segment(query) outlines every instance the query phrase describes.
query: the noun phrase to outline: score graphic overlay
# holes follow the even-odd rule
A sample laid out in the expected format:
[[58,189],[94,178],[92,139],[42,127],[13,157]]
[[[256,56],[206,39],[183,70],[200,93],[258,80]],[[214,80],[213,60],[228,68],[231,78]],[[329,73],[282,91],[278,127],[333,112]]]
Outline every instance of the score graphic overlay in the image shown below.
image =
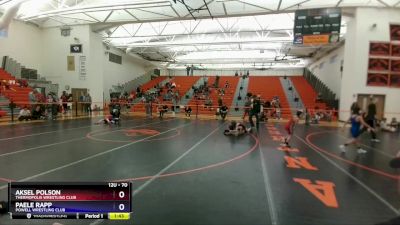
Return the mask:
[[294,44],[305,45],[314,45],[334,43],[339,42],[340,38],[341,18],[341,9],[337,8],[329,8],[325,9],[320,9],[298,10],[295,12],[294,37]]
[[16,182],[14,183],[9,183],[9,212],[12,219],[100,219],[123,220],[129,219],[132,211],[131,197],[132,189],[131,183],[125,182],[81,183],[83,182],[43,182],[39,183],[25,182]]

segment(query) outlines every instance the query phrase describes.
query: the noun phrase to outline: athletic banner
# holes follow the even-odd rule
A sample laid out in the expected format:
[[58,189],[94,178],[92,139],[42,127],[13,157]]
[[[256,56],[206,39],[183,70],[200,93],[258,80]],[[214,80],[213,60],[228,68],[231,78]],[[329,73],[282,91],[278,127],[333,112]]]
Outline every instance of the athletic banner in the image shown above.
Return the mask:
[[389,56],[390,54],[390,43],[382,42],[371,42],[370,45],[370,55],[385,56]]
[[390,86],[395,87],[400,87],[400,74],[391,74],[390,79]]
[[389,76],[389,74],[381,73],[368,73],[367,85],[372,86],[388,86]]
[[399,72],[400,74],[400,60],[391,60],[391,71],[394,72]]
[[369,70],[376,71],[388,71],[389,69],[389,59],[375,58],[370,58],[369,61]]
[[390,36],[392,41],[400,41],[400,25],[396,25],[392,24],[390,26]]
[[391,55],[394,56],[400,56],[400,45],[394,44],[392,44],[391,49]]

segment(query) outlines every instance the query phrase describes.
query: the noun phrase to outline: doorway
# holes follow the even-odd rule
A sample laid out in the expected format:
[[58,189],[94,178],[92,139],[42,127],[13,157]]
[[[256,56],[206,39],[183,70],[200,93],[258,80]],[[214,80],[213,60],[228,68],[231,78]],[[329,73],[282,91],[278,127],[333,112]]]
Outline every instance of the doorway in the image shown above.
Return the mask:
[[[81,88],[72,88],[71,91],[73,98],[73,102],[82,102],[80,98],[82,96],[87,94],[87,89]],[[77,112],[77,116],[84,115],[84,105],[83,103],[79,103],[77,104],[73,104],[72,108],[73,112]]]
[[379,95],[363,94],[359,94],[357,100],[358,104],[361,108],[363,111],[368,112],[368,106],[370,102],[370,97],[372,96],[376,103],[377,114],[376,116],[378,120],[381,120],[384,116],[385,97],[385,95]]

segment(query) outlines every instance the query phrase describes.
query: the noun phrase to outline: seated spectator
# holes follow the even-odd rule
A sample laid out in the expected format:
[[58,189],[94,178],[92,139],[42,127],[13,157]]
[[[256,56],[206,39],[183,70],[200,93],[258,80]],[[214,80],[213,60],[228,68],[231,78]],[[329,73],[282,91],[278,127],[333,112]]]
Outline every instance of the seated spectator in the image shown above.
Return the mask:
[[225,84],[225,89],[229,88],[229,86],[230,86],[228,81],[226,81]]
[[208,97],[205,101],[205,105],[208,106],[212,106],[212,104],[213,104],[211,99],[209,98]]
[[37,120],[46,118],[44,116],[44,111],[40,105],[37,105],[32,112],[32,120]]
[[168,112],[168,106],[166,105],[159,105],[158,112],[159,110],[159,118],[163,118],[163,115]]
[[396,128],[394,129],[398,129],[399,125],[399,123],[395,117],[393,117],[391,121],[390,126]]
[[190,106],[186,106],[184,112],[185,110],[185,115],[188,117],[190,117],[192,112],[192,110]]
[[224,103],[219,109],[219,113],[222,119],[225,120],[226,117],[228,112],[228,108]]
[[20,121],[26,120],[27,121],[32,119],[31,113],[29,109],[28,110],[27,106],[24,106],[20,111],[18,118],[19,122]]
[[176,88],[176,83],[174,81],[171,85],[171,88]]
[[388,119],[384,118],[380,121],[380,124],[379,124],[382,131],[392,132],[396,132],[397,130],[397,129],[387,124],[387,120]]

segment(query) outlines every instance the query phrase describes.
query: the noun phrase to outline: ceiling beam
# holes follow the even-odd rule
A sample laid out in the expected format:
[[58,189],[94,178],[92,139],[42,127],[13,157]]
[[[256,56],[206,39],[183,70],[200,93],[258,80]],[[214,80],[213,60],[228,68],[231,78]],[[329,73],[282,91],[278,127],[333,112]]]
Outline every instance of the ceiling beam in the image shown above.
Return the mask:
[[290,9],[295,6],[300,6],[300,5],[310,1],[312,0],[304,0],[304,1],[297,3],[283,9],[283,11],[287,11],[285,10]]
[[344,0],[339,0],[336,5],[335,7],[338,8],[336,7],[340,7],[339,6],[342,2]]
[[134,18],[136,21],[142,21],[138,18],[132,13],[128,10],[126,9],[124,9],[124,11]]
[[237,1],[246,5],[249,5],[254,7],[263,9],[264,10],[270,11],[274,11],[274,10],[267,8],[257,5],[251,3],[245,2],[241,0],[239,0]]
[[382,0],[377,0],[377,1],[386,7],[391,7],[391,6]]
[[279,11],[281,6],[282,0],[279,0],[278,6],[276,11]]
[[167,17],[174,18],[174,16],[168,15],[161,13],[150,11],[138,8],[139,9],[135,9],[135,10],[144,11],[142,12],[152,13],[153,14]]
[[225,2],[223,2],[222,4],[223,6],[225,16],[226,15],[228,15],[226,8]]
[[172,5],[171,4],[171,8],[177,16],[178,18],[182,17],[180,15]]
[[136,47],[157,47],[180,46],[184,46],[207,45],[219,45],[240,44],[238,43],[246,44],[269,43],[291,43],[293,42],[292,38],[286,37],[270,37],[268,38],[258,38],[248,39],[226,40],[216,40],[212,41],[194,40],[188,40],[172,41],[168,42],[168,41],[153,42],[143,43],[143,42],[127,44],[125,45],[116,45],[116,47],[122,48],[131,47],[129,48]]
[[[86,13],[82,13],[88,17],[92,18],[94,21],[100,22],[101,21],[96,18]],[[59,16],[65,17],[67,16],[60,15]]]
[[104,20],[103,23],[105,23],[113,13],[115,11],[111,10],[110,12]]
[[[186,29],[186,33],[182,33],[178,34],[178,33],[173,34],[157,35],[158,37],[162,37],[167,38],[175,36],[178,37],[185,37],[189,35],[195,36],[196,35],[215,35],[224,34],[224,33],[220,32],[208,32],[196,33],[192,33],[192,32],[195,28],[190,31],[185,28]],[[240,34],[250,34],[258,32],[273,32],[271,33],[277,32],[281,32],[292,31],[293,29],[291,28],[289,29],[274,29],[270,30],[266,29],[264,30],[244,31],[229,31],[225,32],[225,34],[229,35],[232,35],[237,33]],[[136,35],[133,37],[139,38],[143,38],[154,37],[154,35],[142,35],[136,36]],[[118,36],[114,37],[111,37],[115,39],[120,38],[128,38],[124,36]],[[140,24],[140,25],[141,26],[143,23]]]
[[400,1],[399,1],[393,5],[393,7],[397,7],[400,3]]

